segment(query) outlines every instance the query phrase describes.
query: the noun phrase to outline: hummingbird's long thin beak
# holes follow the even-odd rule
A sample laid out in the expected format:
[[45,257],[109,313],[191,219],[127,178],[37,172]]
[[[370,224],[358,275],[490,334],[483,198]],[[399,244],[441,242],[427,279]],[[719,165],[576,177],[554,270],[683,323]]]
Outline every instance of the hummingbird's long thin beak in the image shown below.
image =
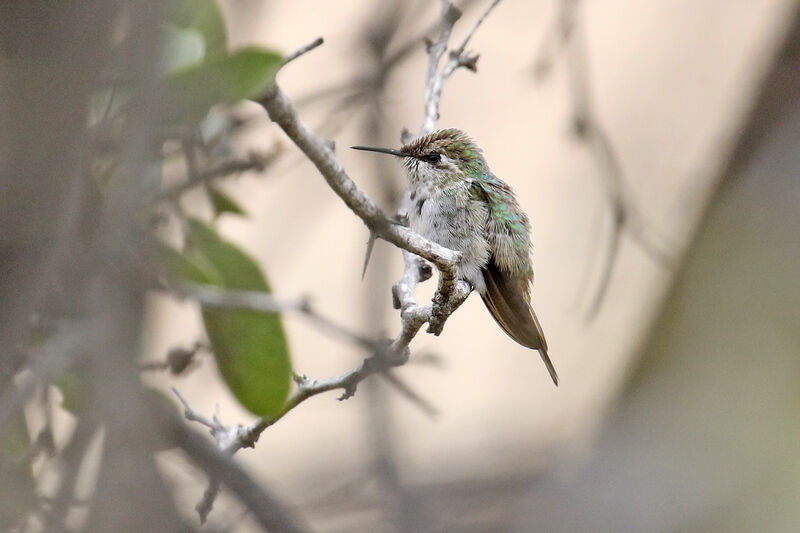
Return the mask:
[[408,154],[404,153],[400,150],[387,148],[378,147],[360,146],[351,146],[351,150],[352,149],[382,153],[393,155],[400,157],[408,157]]

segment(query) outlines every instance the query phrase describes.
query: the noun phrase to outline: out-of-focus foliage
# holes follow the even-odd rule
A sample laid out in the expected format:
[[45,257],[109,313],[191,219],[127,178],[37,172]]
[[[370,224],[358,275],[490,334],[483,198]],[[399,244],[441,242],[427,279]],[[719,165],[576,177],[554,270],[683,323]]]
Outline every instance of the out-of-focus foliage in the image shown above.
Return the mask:
[[224,213],[228,213],[246,217],[247,213],[241,205],[233,198],[218,188],[212,186],[207,189],[208,195],[215,213],[215,217],[218,217]]
[[[281,408],[288,394],[291,378],[291,366],[286,339],[279,315],[242,310],[218,310],[204,309],[203,314],[204,324],[219,368],[226,383],[238,400],[250,411],[261,416],[273,415]],[[239,290],[270,291],[269,285],[255,260],[233,244],[222,239],[210,226],[194,219],[189,221],[190,227],[185,253],[170,252],[167,259],[175,273],[189,281]]]
[[62,397],[61,406],[68,411],[74,414],[79,414],[85,409],[85,384],[80,375],[72,371],[65,371],[57,378],[54,383],[60,390]]
[[[173,4],[167,26],[182,32],[194,33],[202,40],[205,58],[211,59],[224,56],[227,52],[227,35],[225,23],[219,6],[215,0],[179,0]],[[171,52],[169,43],[167,43],[166,52]]]
[[[200,153],[208,169],[218,163],[201,131],[212,107],[259,96],[274,83],[274,77],[282,62],[282,55],[266,49],[248,48],[228,52],[225,20],[216,0],[176,0],[169,3],[161,23],[162,39],[155,103],[159,108],[159,140],[179,141],[183,152],[178,155],[194,162],[188,166],[188,181],[196,180],[204,168],[195,166]],[[271,415],[282,406],[289,389],[291,368],[286,339],[279,315],[243,311],[203,310],[204,323],[219,367],[226,383],[245,407],[259,415]],[[131,111],[143,96],[136,80],[128,79],[125,70],[125,44],[124,39],[115,46],[104,76],[112,83],[97,87],[92,98],[90,124],[99,140],[91,161],[92,176],[101,196],[113,190],[121,160],[119,149],[123,142]],[[269,286],[257,262],[233,244],[222,239],[212,227],[192,219],[179,226],[191,228],[186,236],[187,248],[182,252],[166,250],[167,262],[182,279],[234,289],[269,291]],[[197,184],[206,191],[215,219],[224,213],[246,216],[245,210],[231,197],[213,183],[201,180]],[[79,410],[78,386],[74,374],[66,374],[58,384],[64,396],[64,407],[71,411]],[[161,184],[164,155],[159,147],[152,147],[153,160],[144,179],[151,181],[154,198]],[[231,133],[223,126],[216,134],[220,144]],[[180,218],[187,217],[181,208],[174,213]],[[232,152],[224,157],[236,157]]]
[[212,105],[224,102],[231,102],[256,97],[270,87],[281,64],[282,56],[275,52],[259,48],[246,48],[233,53],[228,56],[218,57],[180,70],[168,75],[167,80],[168,101],[166,119],[171,122],[192,121],[203,118]]
[[[282,56],[270,50],[251,48],[228,52],[225,23],[216,0],[179,0],[173,6],[165,26],[164,52],[162,56],[163,87],[166,104],[162,118],[168,124],[196,125],[205,118],[211,106],[257,97],[274,83],[274,77],[281,64]],[[286,339],[279,315],[243,311],[207,310],[203,312],[204,322],[216,361],[227,385],[243,405],[254,413],[263,416],[273,414],[283,405],[289,390],[291,370]],[[184,279],[233,289],[266,291],[270,288],[257,262],[233,244],[222,239],[214,229],[197,220],[190,219],[185,252],[171,254],[172,262]],[[206,187],[215,218],[224,213],[246,215],[244,209],[232,198],[213,185]]]
[[3,531],[15,529],[25,516],[33,503],[34,497],[34,480],[30,460],[30,451],[31,443],[28,437],[27,428],[21,410],[18,415],[13,417],[0,434],[0,479],[6,489],[13,487],[14,490],[4,490],[0,499],[0,527]]
[[214,0],[180,0],[174,4],[170,19],[164,25],[164,43],[161,61],[161,69],[165,76],[165,89],[167,100],[165,118],[168,123],[194,122],[202,119],[213,105],[224,102],[232,102],[258,96],[274,82],[274,77],[281,63],[281,55],[269,50],[258,48],[247,48],[228,53],[225,24],[218,5]]

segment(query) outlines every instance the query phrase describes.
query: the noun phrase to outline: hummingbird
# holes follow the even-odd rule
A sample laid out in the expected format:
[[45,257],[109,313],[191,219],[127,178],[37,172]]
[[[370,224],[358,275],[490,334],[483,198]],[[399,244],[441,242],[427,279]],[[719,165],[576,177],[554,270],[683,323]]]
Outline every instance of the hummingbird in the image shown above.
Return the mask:
[[416,139],[398,149],[354,145],[353,149],[389,154],[400,157],[408,178],[411,204],[408,215],[410,228],[430,240],[450,249],[461,252],[462,257],[456,268],[459,279],[467,281],[479,294],[494,319],[511,338],[521,345],[538,351],[554,383],[558,385],[558,376],[548,354],[547,345],[542,328],[531,306],[530,295],[533,278],[529,217],[522,210],[511,187],[491,172],[481,150],[463,131],[456,129],[442,129]]

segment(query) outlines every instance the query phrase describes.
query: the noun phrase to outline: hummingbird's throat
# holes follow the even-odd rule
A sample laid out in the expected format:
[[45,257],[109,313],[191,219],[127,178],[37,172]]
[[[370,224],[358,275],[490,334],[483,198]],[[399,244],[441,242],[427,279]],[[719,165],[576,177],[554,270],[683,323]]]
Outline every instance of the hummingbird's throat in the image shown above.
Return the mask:
[[436,164],[432,164],[415,158],[408,158],[404,160],[404,164],[409,180],[410,185],[412,190],[417,188],[424,189],[431,191],[440,190],[456,184],[464,179],[464,175],[451,159],[444,158]]

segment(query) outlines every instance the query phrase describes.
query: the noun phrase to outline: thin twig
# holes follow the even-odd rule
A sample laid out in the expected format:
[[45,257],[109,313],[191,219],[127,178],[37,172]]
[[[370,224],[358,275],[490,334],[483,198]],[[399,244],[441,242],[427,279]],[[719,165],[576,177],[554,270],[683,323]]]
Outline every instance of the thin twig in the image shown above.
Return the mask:
[[[297,388],[294,394],[288,399],[279,413],[271,417],[266,417],[249,426],[236,425],[226,426],[219,421],[217,417],[209,419],[191,407],[177,390],[173,389],[184,406],[184,414],[187,420],[198,422],[208,427],[224,453],[231,455],[241,449],[254,447],[262,432],[277,422],[293,409],[309,398],[325,392],[341,389],[343,393],[338,399],[345,400],[353,396],[359,383],[371,375],[405,363],[408,359],[408,352],[393,352],[394,344],[384,351],[378,352],[364,359],[359,367],[339,376],[317,380],[310,379],[305,376],[295,376]],[[203,522],[212,508],[220,487],[219,480],[212,476],[202,498],[195,507]]]
[[296,514],[267,490],[262,482],[256,482],[243,467],[238,464],[228,455],[215,448],[174,416],[165,425],[173,442],[178,446],[213,479],[222,481],[248,508],[264,530],[294,533],[301,533],[310,531]]
[[408,400],[415,405],[431,418],[436,418],[439,414],[438,409],[429,401],[423,397],[403,380],[396,375],[387,370],[379,374]]
[[462,44],[453,52],[459,55],[465,51],[467,45],[478,29],[490,14],[495,7],[499,4],[501,0],[494,0],[479,18],[473,26],[462,42]]
[[439,117],[438,108],[445,79],[439,69],[440,61],[446,50],[452,29],[455,23],[461,16],[461,12],[447,0],[442,0],[440,32],[436,42],[429,43],[428,50],[429,60],[425,85],[424,108],[424,121],[419,135],[424,135],[433,131],[436,121]]
[[209,285],[203,285],[185,282],[174,288],[176,294],[196,300],[205,307],[225,309],[248,309],[254,311],[273,313],[296,313],[313,323],[320,328],[339,337],[347,339],[369,350],[374,350],[378,348],[379,343],[361,335],[340,324],[324,316],[315,310],[307,298],[302,298],[291,300],[281,300],[266,292],[237,290],[227,289]]
[[429,61],[425,86],[425,115],[420,135],[425,135],[432,132],[439,117],[439,108],[443,86],[456,69],[463,67],[474,72],[477,67],[478,54],[469,54],[465,52],[466,47],[478,29],[501,0],[494,0],[476,22],[470,30],[458,48],[450,52],[448,59],[440,70],[439,66],[447,46],[453,26],[460,17],[462,13],[447,0],[442,0],[442,22],[439,36],[436,41],[429,46]]
[[320,46],[324,43],[324,39],[321,37],[319,37],[307,45],[301,47],[284,57],[282,61],[282,65],[285,65],[316,48]]
[[171,201],[175,200],[188,191],[198,186],[205,185],[215,180],[248,171],[262,172],[276,160],[280,153],[280,147],[275,147],[270,152],[262,153],[252,152],[244,159],[237,159],[226,161],[203,171],[197,171],[193,178],[171,187],[161,190],[154,200],[161,201]]

